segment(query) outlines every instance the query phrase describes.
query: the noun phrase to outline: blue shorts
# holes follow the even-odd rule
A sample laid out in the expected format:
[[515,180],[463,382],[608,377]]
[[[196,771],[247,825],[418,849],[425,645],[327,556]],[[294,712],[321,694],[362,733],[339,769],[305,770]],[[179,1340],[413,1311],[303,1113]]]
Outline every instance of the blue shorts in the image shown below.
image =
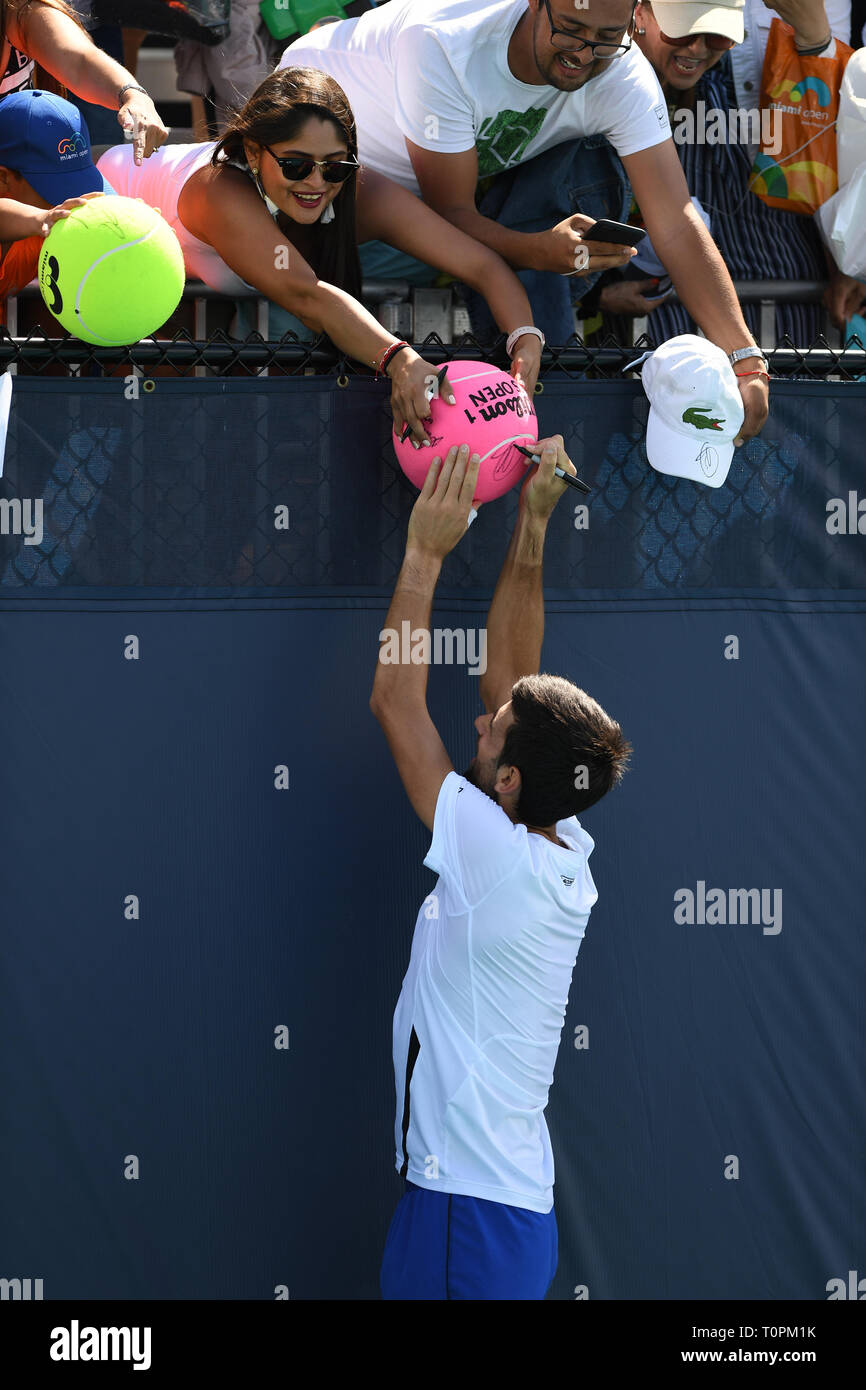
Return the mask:
[[384,1300],[543,1300],[554,1276],[558,1260],[558,1236],[554,1210],[544,1214],[484,1199],[421,1188],[407,1181],[405,1192],[398,1205],[388,1231],[380,1274],[381,1293]]

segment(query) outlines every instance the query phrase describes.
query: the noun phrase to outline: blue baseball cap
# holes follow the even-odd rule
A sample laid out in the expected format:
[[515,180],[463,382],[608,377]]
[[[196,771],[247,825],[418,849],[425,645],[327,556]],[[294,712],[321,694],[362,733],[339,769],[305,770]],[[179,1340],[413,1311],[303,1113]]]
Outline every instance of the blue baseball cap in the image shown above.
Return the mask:
[[84,118],[74,105],[54,94],[37,89],[11,93],[0,100],[0,165],[19,173],[50,206],[56,206],[69,198],[92,192],[115,193],[92,162],[89,134]]

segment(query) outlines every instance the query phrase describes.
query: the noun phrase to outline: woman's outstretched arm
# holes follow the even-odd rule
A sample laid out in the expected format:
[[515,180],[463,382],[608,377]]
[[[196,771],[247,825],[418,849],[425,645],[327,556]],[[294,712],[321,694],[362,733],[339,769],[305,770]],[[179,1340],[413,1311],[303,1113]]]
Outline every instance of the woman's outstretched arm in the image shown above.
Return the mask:
[[[357,361],[373,367],[397,340],[350,294],[321,280],[276,225],[249,179],[238,170],[211,165],[197,171],[186,183],[178,201],[178,214],[185,227],[195,236],[212,246],[233,271],[261,294],[301,319],[315,333],[326,333],[339,348]],[[398,433],[407,422],[419,444],[428,438],[422,421],[429,416],[429,405],[425,395],[425,380],[436,371],[408,346],[395,355],[386,369],[392,383],[392,408]]]

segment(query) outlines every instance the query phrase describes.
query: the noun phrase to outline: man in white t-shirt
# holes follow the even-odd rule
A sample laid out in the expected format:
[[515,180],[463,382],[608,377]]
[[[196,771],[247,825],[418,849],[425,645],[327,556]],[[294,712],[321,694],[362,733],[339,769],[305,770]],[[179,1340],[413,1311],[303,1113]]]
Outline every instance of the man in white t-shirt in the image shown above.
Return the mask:
[[397,1105],[395,1127],[396,1166],[406,1184],[388,1233],[380,1280],[384,1299],[543,1299],[558,1263],[553,1202],[554,1163],[545,1117],[575,960],[597,892],[587,863],[594,843],[576,818],[622,779],[630,749],[619,726],[589,695],[564,678],[538,674],[544,627],[542,558],[547,521],[566,485],[553,474],[556,464],[573,475],[560,435],[539,444],[541,463],[522,486],[518,520],[488,616],[479,694],[487,712],[476,719],[477,754],[463,777],[457,774],[427,709],[424,651],[440,564],[466,531],[478,474],[478,457],[464,448],[434,461],[410,518],[405,556],[385,625],[370,706],[382,726],[412,806],[433,836],[425,862],[440,878],[418,913],[408,967],[394,1018],[393,1045]]
[[[658,255],[670,273],[680,298],[705,334],[729,354],[738,349],[760,354],[746,325],[721,256],[691,204],[658,82],[647,60],[632,42],[634,0],[495,0],[479,7],[477,0],[393,0],[357,18],[323,27],[288,46],[280,65],[312,65],[326,70],[344,87],[357,121],[360,159],[417,192],[444,217],[496,251],[519,271],[529,292],[536,320],[552,342],[565,342],[572,330],[568,276],[587,276],[628,263],[632,251],[590,239],[591,223],[601,215],[621,219],[625,187],[611,170],[620,160]],[[759,432],[768,412],[768,378],[753,372],[740,383],[745,412],[742,441]],[[490,175],[507,176],[506,207],[499,199],[488,217],[476,203],[480,180]]]

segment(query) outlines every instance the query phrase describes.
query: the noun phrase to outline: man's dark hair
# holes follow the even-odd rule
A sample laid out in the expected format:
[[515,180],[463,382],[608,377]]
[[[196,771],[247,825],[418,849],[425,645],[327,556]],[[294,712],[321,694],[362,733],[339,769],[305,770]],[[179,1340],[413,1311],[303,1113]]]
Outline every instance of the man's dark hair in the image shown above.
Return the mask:
[[[225,159],[244,158],[243,141],[245,137],[259,144],[272,144],[293,139],[311,116],[332,122],[343,136],[351,157],[357,159],[357,136],[353,113],[343,90],[333,78],[315,68],[286,67],[269,74],[252,94],[241,110],[232,117],[214,149],[211,162],[216,166]],[[357,175],[351,175],[333,202],[334,222],[322,227],[309,262],[318,277],[358,298],[361,293],[361,274],[355,222],[355,203]]]
[[521,678],[514,684],[511,695],[514,723],[508,728],[498,766],[516,766],[521,773],[521,790],[515,814],[520,823],[544,828],[589,808],[622,780],[632,749],[619,726],[590,695],[566,679],[545,673]]

